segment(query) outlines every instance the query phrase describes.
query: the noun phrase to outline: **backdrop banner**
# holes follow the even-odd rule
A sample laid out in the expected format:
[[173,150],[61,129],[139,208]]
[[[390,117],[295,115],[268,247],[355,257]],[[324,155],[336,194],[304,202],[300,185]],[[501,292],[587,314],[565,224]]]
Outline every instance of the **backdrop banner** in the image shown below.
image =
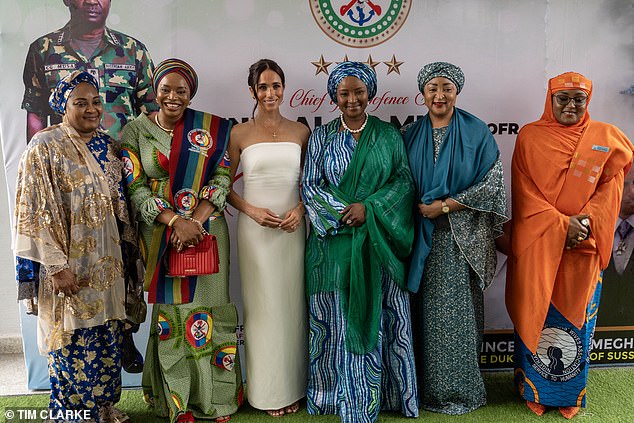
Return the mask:
[[[336,107],[327,96],[326,81],[336,63],[346,60],[362,61],[374,68],[378,76],[378,92],[366,111],[398,126],[411,122],[427,112],[415,81],[420,67],[432,61],[448,61],[461,67],[467,79],[456,104],[487,122],[501,150],[507,187],[510,191],[510,161],[516,136],[521,126],[538,119],[543,110],[548,78],[572,69],[592,79],[595,91],[589,108],[592,118],[618,125],[630,139],[634,139],[634,1],[615,0],[510,0],[503,2],[495,0],[268,0],[139,0],[126,2],[112,1],[106,26],[143,42],[155,64],[168,57],[179,57],[192,64],[198,73],[200,85],[192,107],[243,122],[250,117],[253,105],[247,84],[248,66],[262,57],[276,60],[287,74],[282,114],[307,124],[311,129],[336,117]],[[26,144],[27,113],[24,109],[25,84],[32,84],[32,74],[24,73],[29,47],[33,41],[64,26],[69,21],[69,10],[61,0],[3,0],[0,21],[0,65],[1,71],[0,133],[12,215],[18,162]],[[504,305],[505,256],[500,254],[497,279],[486,293],[485,335],[481,363],[484,369],[512,367],[513,341],[512,326]],[[596,332],[592,362],[607,364],[634,363],[634,309],[628,306],[629,311]],[[45,358],[37,355],[34,317],[22,314],[22,326],[30,389],[44,389],[49,387]],[[241,305],[235,239],[235,209],[227,209],[232,245],[231,289],[232,300]],[[132,83],[125,78],[118,80],[113,72],[128,70],[116,60],[96,62],[93,71],[109,86]],[[630,299],[608,294],[610,281],[606,279],[600,311],[620,306]],[[52,78],[62,65],[58,62],[38,64],[46,78]],[[134,335],[139,349],[144,350],[149,316],[140,335]],[[140,376],[125,374],[125,386],[139,386]],[[14,283],[7,277],[0,282],[8,296],[14,291]]]

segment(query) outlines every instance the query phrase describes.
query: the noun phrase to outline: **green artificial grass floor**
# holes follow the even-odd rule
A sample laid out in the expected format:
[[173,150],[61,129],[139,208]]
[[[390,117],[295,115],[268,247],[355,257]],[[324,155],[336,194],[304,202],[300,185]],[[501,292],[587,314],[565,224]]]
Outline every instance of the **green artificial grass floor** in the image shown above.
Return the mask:
[[[592,368],[590,372],[587,390],[587,408],[581,410],[574,420],[580,422],[634,422],[634,368]],[[535,422],[566,421],[556,410],[548,411],[544,416],[538,417],[530,412],[518,397],[512,384],[512,372],[500,372],[498,373],[485,373],[484,377],[488,395],[488,405],[473,412],[462,416],[449,416],[422,411],[419,418],[426,422],[493,422],[497,423],[518,422]],[[310,422],[329,422],[336,423],[340,421],[339,416],[309,416],[306,411],[304,402],[298,413],[277,418],[270,417],[263,412],[244,405],[232,418],[231,423],[253,423],[266,422],[271,423],[277,420],[283,423]],[[166,422],[168,419],[156,418],[143,402],[141,390],[125,390],[117,406],[128,414],[133,422]],[[29,395],[0,397],[0,415],[5,422],[4,412],[5,408],[36,407],[46,407],[48,402],[48,394]],[[379,422],[409,421],[396,412],[382,412],[379,417]]]

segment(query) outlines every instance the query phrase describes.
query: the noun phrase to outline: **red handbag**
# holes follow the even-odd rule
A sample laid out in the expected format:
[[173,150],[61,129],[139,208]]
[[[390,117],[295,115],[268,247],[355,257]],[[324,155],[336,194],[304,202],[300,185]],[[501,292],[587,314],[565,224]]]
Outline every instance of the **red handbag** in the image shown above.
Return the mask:
[[170,276],[182,277],[214,274],[219,272],[219,259],[217,241],[215,235],[205,235],[202,241],[197,246],[185,248],[179,253],[175,248],[170,248],[168,263],[168,271]]

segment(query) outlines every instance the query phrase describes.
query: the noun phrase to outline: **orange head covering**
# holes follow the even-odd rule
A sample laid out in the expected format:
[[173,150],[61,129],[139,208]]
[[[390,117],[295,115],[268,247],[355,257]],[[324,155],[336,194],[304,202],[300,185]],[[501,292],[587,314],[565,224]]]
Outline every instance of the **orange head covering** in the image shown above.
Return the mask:
[[[548,89],[544,111],[543,115],[541,116],[540,123],[550,126],[555,126],[571,128],[584,128],[590,120],[590,117],[587,108],[592,95],[592,81],[580,74],[575,72],[566,72],[550,79],[548,85]],[[578,123],[571,125],[564,125],[558,122],[555,117],[553,111],[552,97],[556,93],[563,90],[569,90],[571,89],[579,89],[585,92],[588,96],[585,113],[583,117]]]

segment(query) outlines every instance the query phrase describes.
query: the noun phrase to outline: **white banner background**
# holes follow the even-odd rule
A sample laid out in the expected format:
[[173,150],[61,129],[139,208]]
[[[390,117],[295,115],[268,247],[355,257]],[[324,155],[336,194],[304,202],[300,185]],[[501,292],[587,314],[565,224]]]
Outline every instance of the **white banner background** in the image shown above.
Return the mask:
[[[592,118],[618,125],[632,140],[634,133],[634,98],[631,94],[634,81],[634,44],[632,37],[634,22],[634,2],[614,0],[512,0],[503,2],[495,0],[414,0],[408,17],[400,31],[386,42],[371,48],[352,48],[339,44],[327,37],[314,20],[307,0],[144,0],[126,1],[114,0],[111,5],[108,26],[138,39],[146,45],[155,63],[169,57],[179,57],[191,63],[199,74],[200,88],[192,107],[239,120],[251,116],[252,102],[246,83],[248,66],[259,58],[275,59],[286,72],[285,100],[282,112],[289,118],[304,118],[312,128],[316,119],[326,122],[336,115],[326,95],[326,73],[316,74],[316,63],[322,55],[326,62],[341,62],[346,55],[350,60],[389,62],[393,57],[403,65],[388,74],[389,66],[381,62],[376,68],[379,83],[377,98],[368,110],[378,117],[403,123],[407,118],[426,114],[415,83],[418,69],[430,61],[447,61],[460,65],[466,76],[465,86],[456,104],[490,123],[503,156],[508,187],[511,157],[515,136],[509,133],[509,124],[521,126],[539,118],[543,110],[547,78],[569,70],[579,71],[593,80],[594,92],[589,108]],[[9,210],[12,215],[17,164],[25,145],[25,112],[20,109],[23,92],[22,73],[28,45],[38,37],[61,27],[68,21],[68,10],[61,0],[3,0],[0,21],[0,85],[3,96],[0,106],[0,134],[5,162]],[[22,322],[29,373],[29,388],[48,388],[45,359],[36,355],[34,318],[23,316]],[[499,278],[486,295],[486,329],[512,329],[504,305],[504,257],[501,258]],[[232,247],[232,298],[239,303],[239,277],[234,243]],[[0,282],[8,296],[15,291],[13,277],[6,276]],[[125,384],[138,385],[139,378],[126,375]],[[374,0],[386,10],[390,1]],[[341,0],[331,2],[338,6],[349,2]],[[143,350],[143,339],[137,336],[137,342]]]

